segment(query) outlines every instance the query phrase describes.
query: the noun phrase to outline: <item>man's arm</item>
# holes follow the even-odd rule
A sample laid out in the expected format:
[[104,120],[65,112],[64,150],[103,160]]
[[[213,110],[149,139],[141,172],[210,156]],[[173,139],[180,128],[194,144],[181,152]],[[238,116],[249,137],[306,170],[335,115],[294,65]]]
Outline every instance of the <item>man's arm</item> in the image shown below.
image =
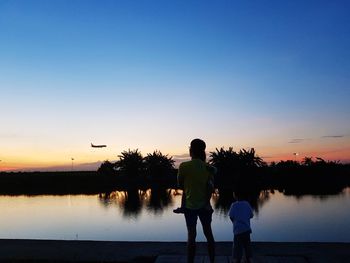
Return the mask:
[[178,186],[180,189],[184,189],[184,182],[183,167],[181,163],[178,170],[177,179]]

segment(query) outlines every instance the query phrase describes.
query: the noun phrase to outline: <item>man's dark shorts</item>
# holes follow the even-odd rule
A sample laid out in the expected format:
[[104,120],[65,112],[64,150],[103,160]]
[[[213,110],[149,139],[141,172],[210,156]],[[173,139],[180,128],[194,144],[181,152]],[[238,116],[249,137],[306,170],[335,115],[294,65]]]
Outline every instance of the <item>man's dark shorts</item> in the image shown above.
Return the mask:
[[247,231],[240,234],[234,235],[234,240],[233,257],[234,259],[241,260],[243,253],[243,249],[245,252],[246,258],[252,258],[251,241],[250,237],[251,231]]
[[187,227],[196,227],[198,216],[200,220],[202,225],[207,225],[211,223],[212,221],[212,216],[213,210],[211,209],[206,208],[196,209],[191,209],[185,208],[185,209],[184,213]]

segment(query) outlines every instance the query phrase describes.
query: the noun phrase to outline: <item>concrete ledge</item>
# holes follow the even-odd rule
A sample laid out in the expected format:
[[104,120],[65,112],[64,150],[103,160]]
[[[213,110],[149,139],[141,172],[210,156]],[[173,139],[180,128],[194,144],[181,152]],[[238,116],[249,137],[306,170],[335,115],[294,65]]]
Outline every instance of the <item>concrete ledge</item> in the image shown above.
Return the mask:
[[[139,262],[143,258],[151,258],[153,262],[159,255],[185,256],[186,252],[186,242],[127,242],[105,241],[70,241],[48,240],[22,240],[0,239],[0,262],[13,262],[25,260],[32,262],[99,262]],[[333,262],[346,263],[350,262],[350,243],[285,243],[263,242],[253,242],[253,249],[254,257],[260,262],[265,262],[258,259],[266,258],[270,258],[269,262],[279,262],[279,259],[293,258],[299,262],[303,260],[310,263]],[[217,256],[231,256],[232,242],[217,242],[216,248]],[[198,242],[197,251],[197,256],[206,256],[206,243]]]

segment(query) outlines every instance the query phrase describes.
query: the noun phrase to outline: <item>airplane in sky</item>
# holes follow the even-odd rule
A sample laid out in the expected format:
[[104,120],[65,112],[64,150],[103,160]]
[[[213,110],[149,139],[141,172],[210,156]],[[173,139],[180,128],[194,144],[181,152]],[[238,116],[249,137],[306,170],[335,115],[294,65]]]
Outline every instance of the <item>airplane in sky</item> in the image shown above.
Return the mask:
[[95,145],[91,143],[91,147],[94,148],[103,148],[108,146],[106,145]]

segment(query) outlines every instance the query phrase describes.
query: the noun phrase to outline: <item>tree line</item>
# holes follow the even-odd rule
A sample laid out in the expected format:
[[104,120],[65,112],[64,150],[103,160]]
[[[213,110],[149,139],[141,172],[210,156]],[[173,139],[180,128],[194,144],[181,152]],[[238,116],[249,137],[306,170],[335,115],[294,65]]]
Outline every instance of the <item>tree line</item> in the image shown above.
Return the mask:
[[[225,189],[246,188],[255,191],[263,189],[280,189],[288,192],[290,188],[294,191],[306,192],[315,189],[321,192],[334,192],[345,187],[350,185],[350,165],[341,163],[337,161],[327,161],[319,157],[314,158],[310,157],[304,157],[301,161],[291,160],[267,163],[262,158],[258,156],[254,148],[235,151],[232,146],[227,149],[220,147],[209,153],[207,163],[217,168],[217,173],[215,176],[215,186],[224,193]],[[104,161],[97,171],[103,175],[117,175],[131,182],[145,181],[157,183],[162,182],[168,182],[172,186],[176,185],[176,172],[173,157],[163,154],[159,151],[148,153],[144,158],[138,149],[134,150],[123,151],[119,156],[119,160],[115,162]]]
[[[308,194],[319,195],[340,193],[344,188],[350,186],[350,165],[332,161],[326,161],[321,158],[304,157],[301,161],[291,160],[267,163],[257,155],[254,149],[242,149],[235,152],[231,146],[227,149],[222,147],[208,154],[208,165],[213,165],[218,169],[215,178],[215,186],[221,200],[230,200],[232,196],[232,191],[236,189],[245,189],[257,197],[263,190],[277,190],[286,194],[301,195]],[[165,155],[158,150],[143,156],[138,149],[134,150],[130,149],[119,154],[116,162],[104,161],[96,171],[86,172],[82,171],[60,172],[32,172],[0,173],[0,194],[9,194],[13,195],[24,194],[89,194],[108,193],[117,190],[121,191],[133,189],[164,189],[177,188],[177,171],[173,157]]]

